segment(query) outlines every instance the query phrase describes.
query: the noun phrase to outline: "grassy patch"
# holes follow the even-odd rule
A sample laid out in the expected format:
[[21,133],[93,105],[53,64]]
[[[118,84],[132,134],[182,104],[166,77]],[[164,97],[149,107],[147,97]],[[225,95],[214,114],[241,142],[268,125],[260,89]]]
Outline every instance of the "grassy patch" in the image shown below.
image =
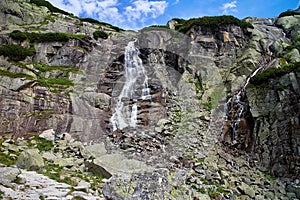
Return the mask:
[[[8,166],[14,165],[16,164],[16,160],[15,158],[8,155],[1,151],[0,152],[0,163],[1,163]],[[3,141],[4,143],[3,139],[0,139],[0,148],[4,148],[2,146]]]
[[214,199],[220,196],[220,193],[219,193],[215,191],[210,188],[209,187],[207,191],[209,196]]
[[32,80],[34,79],[35,78],[27,74],[20,72],[12,72],[4,70],[1,70],[0,68],[0,76],[6,76],[12,78],[25,78],[31,80]]
[[47,72],[56,70],[61,71],[67,73],[71,72],[74,73],[78,73],[81,71],[77,69],[70,66],[50,66],[40,63],[34,63],[34,68],[38,70],[40,71],[38,72]]
[[16,163],[16,159],[2,152],[0,152],[0,163],[1,163],[8,166],[15,165]]
[[207,110],[207,111],[211,111],[213,108],[212,101],[211,97],[209,97],[207,102],[202,103],[203,108]]
[[183,117],[182,113],[180,109],[175,109],[173,112],[171,117],[173,121],[177,123],[181,122]]
[[279,16],[279,18],[289,16],[300,15],[300,13],[292,10],[287,10],[289,11],[282,12]]
[[67,78],[41,78],[36,81],[42,86],[48,87],[65,86],[74,86],[74,83],[70,80]]
[[8,45],[4,45],[0,46],[0,55],[2,55],[9,58],[10,60],[15,61],[21,61],[25,59],[26,59],[27,56],[31,56],[35,55],[36,52],[34,48],[33,47],[29,48],[25,48],[19,45],[10,44]]
[[217,30],[221,25],[227,25],[231,24],[236,25],[241,27],[243,31],[246,31],[248,27],[249,28],[253,28],[253,26],[249,23],[238,19],[232,16],[222,15],[224,16],[207,16],[199,18],[193,18],[185,21],[181,19],[179,23],[175,26],[175,29],[183,33],[189,33],[190,29],[194,26],[204,26],[209,27],[213,30]]
[[90,18],[80,18],[79,17],[80,21],[85,22],[87,22],[101,26],[104,26],[112,29],[116,31],[117,32],[119,32],[124,31],[124,30],[118,27],[117,27],[105,22],[101,22],[97,20]]
[[107,39],[108,38],[108,34],[106,32],[97,30],[98,31],[93,32],[93,36],[97,41],[98,38]]
[[300,62],[296,63],[294,63],[288,64],[280,68],[270,68],[258,74],[250,79],[250,84],[256,85],[256,86],[265,84],[268,80],[283,76],[284,75],[293,72],[300,72]]
[[28,146],[32,146],[36,145],[36,148],[41,152],[46,151],[50,151],[54,146],[53,141],[50,141],[43,138],[41,138],[37,136],[34,137],[29,141]]
[[30,0],[29,2],[34,4],[38,6],[42,6],[46,7],[52,12],[60,13],[62,14],[69,15],[73,15],[65,11],[53,6],[52,4],[47,1],[43,0]]
[[17,30],[12,32],[8,35],[12,38],[16,40],[23,41],[27,39],[28,40],[31,42],[39,43],[44,42],[66,42],[70,39],[76,39],[81,40],[88,36],[87,35],[81,34],[70,34],[58,32],[43,33],[27,32],[22,32]]

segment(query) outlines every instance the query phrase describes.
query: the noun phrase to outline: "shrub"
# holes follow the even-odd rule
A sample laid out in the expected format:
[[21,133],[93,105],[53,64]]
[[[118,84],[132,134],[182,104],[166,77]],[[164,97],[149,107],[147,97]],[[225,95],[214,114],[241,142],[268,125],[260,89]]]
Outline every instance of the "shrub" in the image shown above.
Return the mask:
[[117,27],[105,22],[101,22],[97,20],[90,18],[80,18],[80,21],[84,22],[88,22],[94,24],[100,25],[101,26],[105,26],[114,30],[117,32],[124,31],[124,30],[118,27]]
[[20,72],[12,72],[4,70],[1,70],[0,68],[0,76],[6,76],[12,78],[26,78],[32,80],[33,80],[33,77],[27,74]]
[[291,72],[300,72],[300,62],[296,63],[290,64],[284,66],[280,68],[270,68],[258,74],[250,79],[250,83],[254,85],[262,85],[266,83],[269,79],[271,79],[283,76],[284,75]]
[[15,61],[19,61],[24,60],[27,56],[31,56],[35,55],[36,52],[34,48],[33,47],[29,48],[25,48],[19,45],[9,44],[11,45],[6,45],[0,46],[0,55],[2,55],[9,58],[10,60]]
[[70,80],[67,78],[40,78],[42,79],[38,79],[37,82],[42,86],[49,87],[53,87],[58,85],[65,86],[74,86],[74,83]]
[[59,32],[43,33],[39,33],[29,32],[27,33],[19,31],[14,31],[8,35],[15,40],[18,40],[23,41],[27,39],[31,42],[37,42],[35,43],[46,42],[66,42],[70,39],[83,39],[88,36],[85,35],[61,33]]
[[49,11],[63,14],[67,15],[71,15],[71,14],[65,11],[53,6],[52,4],[47,1],[43,0],[30,0],[30,3],[36,4],[38,6],[43,6],[48,8],[49,10]]
[[289,11],[282,12],[279,16],[279,18],[289,16],[300,15],[300,13],[292,10],[287,10]]
[[180,31],[178,32],[188,33],[189,30],[194,26],[206,26],[211,28],[214,30],[219,29],[217,28],[221,25],[224,25],[233,24],[241,27],[243,31],[246,31],[247,28],[253,28],[253,26],[249,23],[238,19],[232,16],[228,16],[224,15],[225,16],[207,16],[200,18],[193,18],[186,21],[181,20],[182,23],[183,21],[183,24],[181,26],[180,24],[176,26],[176,30]]
[[16,40],[24,41],[25,40],[28,38],[26,33],[24,33],[18,30],[16,30],[12,32],[9,34],[10,37]]
[[97,31],[94,32],[93,35],[96,40],[99,38],[106,39],[108,38],[108,34],[106,32],[97,30]]

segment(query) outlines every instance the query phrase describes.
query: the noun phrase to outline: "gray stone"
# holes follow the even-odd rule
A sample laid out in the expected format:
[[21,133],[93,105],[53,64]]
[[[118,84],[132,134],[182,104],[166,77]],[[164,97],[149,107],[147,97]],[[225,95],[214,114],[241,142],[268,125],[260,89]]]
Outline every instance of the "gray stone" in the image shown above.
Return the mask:
[[9,167],[0,167],[0,184],[5,185],[3,186],[11,187],[14,180],[16,180],[17,176],[22,172],[17,168]]
[[17,164],[18,167],[32,170],[36,170],[41,168],[44,167],[45,164],[44,163],[43,157],[40,155],[38,150],[36,149],[30,149],[23,151],[19,156],[16,164]]
[[93,158],[98,158],[106,154],[107,152],[104,144],[96,143],[98,144],[94,144],[89,146],[85,146],[81,151],[82,156],[87,159],[88,159],[92,157]]
[[47,140],[54,141],[55,137],[55,131],[53,129],[49,129],[44,131],[38,136],[42,138],[43,138]]
[[128,159],[123,156],[124,155],[118,154],[108,154],[101,157],[97,158],[93,161],[94,163],[95,164],[102,167],[103,168],[112,175],[120,173],[132,173],[136,171],[139,171],[144,170],[148,168],[146,164],[143,162],[133,159]]

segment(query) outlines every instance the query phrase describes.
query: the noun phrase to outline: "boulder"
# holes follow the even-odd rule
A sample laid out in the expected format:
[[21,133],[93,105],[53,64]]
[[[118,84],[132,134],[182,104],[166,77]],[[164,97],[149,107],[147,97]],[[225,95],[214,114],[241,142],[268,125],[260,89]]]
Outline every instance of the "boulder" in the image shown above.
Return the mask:
[[55,133],[53,129],[49,129],[44,131],[38,136],[41,138],[43,138],[47,140],[54,141],[55,137]]
[[13,182],[21,172],[18,168],[8,167],[1,167],[0,170],[0,184],[4,185],[5,186],[9,187],[11,186]]
[[45,166],[43,158],[39,153],[40,152],[36,149],[30,149],[23,151],[19,156],[16,164],[17,164],[18,167],[31,170],[37,170]]
[[86,146],[81,152],[81,153],[83,157],[88,159],[92,157],[94,158],[98,158],[106,154],[107,152],[105,148],[105,145],[103,144],[97,143],[99,144],[94,144],[90,146]]

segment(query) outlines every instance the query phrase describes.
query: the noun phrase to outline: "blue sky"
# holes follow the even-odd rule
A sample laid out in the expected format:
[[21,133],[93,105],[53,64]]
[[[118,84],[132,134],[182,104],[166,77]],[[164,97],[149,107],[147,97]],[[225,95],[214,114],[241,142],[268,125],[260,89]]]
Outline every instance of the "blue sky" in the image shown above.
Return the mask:
[[55,6],[81,17],[89,17],[115,25],[125,29],[138,29],[147,26],[156,24],[163,25],[167,23],[167,21],[173,18],[182,18],[186,19],[205,16],[232,15],[241,19],[249,16],[256,17],[261,17],[265,18],[278,16],[280,13],[289,9],[297,9],[300,3],[300,0],[47,0]]

